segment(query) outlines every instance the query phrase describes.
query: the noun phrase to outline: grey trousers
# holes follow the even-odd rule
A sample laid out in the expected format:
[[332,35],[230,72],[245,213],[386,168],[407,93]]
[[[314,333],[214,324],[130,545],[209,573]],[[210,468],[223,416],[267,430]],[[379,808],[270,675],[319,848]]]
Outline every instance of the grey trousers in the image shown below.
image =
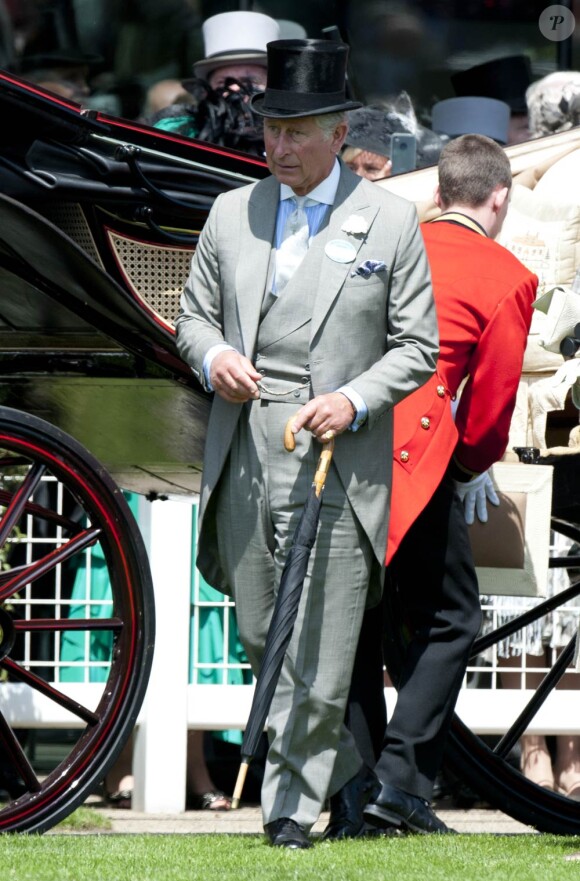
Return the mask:
[[[362,763],[351,735],[343,723],[351,675],[373,562],[373,551],[349,504],[335,469],[331,467],[324,492],[318,533],[309,564],[295,627],[268,718],[269,749],[262,792],[263,823],[287,816],[308,830],[317,820],[327,796],[332,795],[357,773]],[[258,401],[246,404],[217,493],[216,512],[220,559],[233,590],[240,635],[255,674],[259,670],[265,639],[286,555],[309,491],[321,447],[308,431],[298,433],[296,450],[290,454],[282,447],[285,421],[297,411],[296,404]]]

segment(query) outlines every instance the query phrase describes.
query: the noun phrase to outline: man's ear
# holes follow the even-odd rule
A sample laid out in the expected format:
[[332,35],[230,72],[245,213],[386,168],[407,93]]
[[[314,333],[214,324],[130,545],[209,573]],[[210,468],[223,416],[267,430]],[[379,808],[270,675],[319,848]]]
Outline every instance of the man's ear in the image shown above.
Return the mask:
[[338,154],[344,143],[348,132],[348,124],[346,122],[338,124],[334,132],[331,143],[331,151]]
[[495,213],[499,213],[508,199],[509,197],[509,187],[504,187],[498,186],[493,193],[493,200],[492,204]]
[[434,191],[433,196],[433,200],[436,206],[442,210],[443,210],[441,200],[439,184],[437,184]]

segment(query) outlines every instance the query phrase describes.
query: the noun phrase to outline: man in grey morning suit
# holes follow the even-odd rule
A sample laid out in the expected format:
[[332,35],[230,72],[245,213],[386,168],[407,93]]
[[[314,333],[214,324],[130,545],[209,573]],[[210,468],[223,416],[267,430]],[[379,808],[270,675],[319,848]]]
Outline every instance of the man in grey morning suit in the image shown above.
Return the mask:
[[[346,45],[325,40],[283,40],[268,44],[268,84],[265,93],[253,97],[253,109],[263,116],[267,159],[272,176],[259,183],[218,196],[203,230],[182,299],[176,328],[179,351],[201,381],[215,393],[208,429],[200,510],[199,568],[210,584],[235,597],[239,631],[253,669],[257,671],[286,553],[311,484],[323,437],[337,436],[333,461],[324,492],[321,517],[293,635],[269,715],[269,749],[262,792],[262,808],[266,834],[273,845],[294,848],[310,847],[308,833],[328,796],[347,783],[356,799],[366,802],[374,786],[342,721],[364,605],[378,601],[386,543],[392,436],[392,407],[429,378],[436,364],[438,337],[428,267],[413,205],[354,175],[336,159],[347,132],[345,112],[359,105],[345,98]],[[305,229],[306,253],[293,274],[286,269],[291,226],[297,236]],[[291,454],[283,449],[284,426],[292,416],[297,449]],[[295,197],[309,196],[303,207]]]

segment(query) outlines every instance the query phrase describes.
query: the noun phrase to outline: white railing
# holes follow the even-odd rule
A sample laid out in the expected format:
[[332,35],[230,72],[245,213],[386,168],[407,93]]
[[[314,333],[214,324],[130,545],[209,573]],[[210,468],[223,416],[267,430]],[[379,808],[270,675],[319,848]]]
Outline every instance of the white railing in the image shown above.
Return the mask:
[[[152,813],[173,813],[184,811],[187,740],[187,729],[223,730],[243,728],[249,711],[253,690],[252,684],[227,684],[233,678],[248,677],[248,665],[230,655],[230,601],[218,594],[208,601],[193,565],[196,507],[190,500],[174,499],[150,502],[140,498],[138,517],[149,555],[154,584],[157,622],[154,659],[148,690],[135,731],[134,767],[135,781],[133,805],[136,810]],[[501,670],[494,655],[486,672],[490,680],[490,688],[463,688],[458,701],[458,713],[471,730],[481,734],[501,734],[531,696],[531,691],[500,689]],[[24,728],[74,728],[82,724],[53,702],[30,690],[27,685],[2,683],[2,708],[10,724]],[[580,703],[565,690],[551,695],[529,730],[552,734],[580,732]],[[223,662],[200,657],[200,613],[204,608],[222,615],[223,644],[221,651]],[[103,687],[101,683],[82,682],[58,683],[59,688],[86,706],[96,707]],[[396,703],[396,692],[389,688],[385,690],[389,714]],[[215,684],[202,684],[211,669],[218,672]],[[62,661],[55,659],[55,679],[59,680]]]

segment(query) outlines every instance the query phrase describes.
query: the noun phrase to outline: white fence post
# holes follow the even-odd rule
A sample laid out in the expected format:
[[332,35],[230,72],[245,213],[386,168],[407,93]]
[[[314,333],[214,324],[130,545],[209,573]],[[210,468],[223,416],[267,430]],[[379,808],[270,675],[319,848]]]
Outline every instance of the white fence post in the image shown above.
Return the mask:
[[176,813],[184,811],[187,743],[187,688],[188,684],[192,534],[192,500],[172,498],[166,501],[142,502],[139,513],[139,523],[148,549],[156,600],[156,627],[155,652],[149,685],[135,734],[133,765],[135,780],[133,796],[133,809],[149,813]]

